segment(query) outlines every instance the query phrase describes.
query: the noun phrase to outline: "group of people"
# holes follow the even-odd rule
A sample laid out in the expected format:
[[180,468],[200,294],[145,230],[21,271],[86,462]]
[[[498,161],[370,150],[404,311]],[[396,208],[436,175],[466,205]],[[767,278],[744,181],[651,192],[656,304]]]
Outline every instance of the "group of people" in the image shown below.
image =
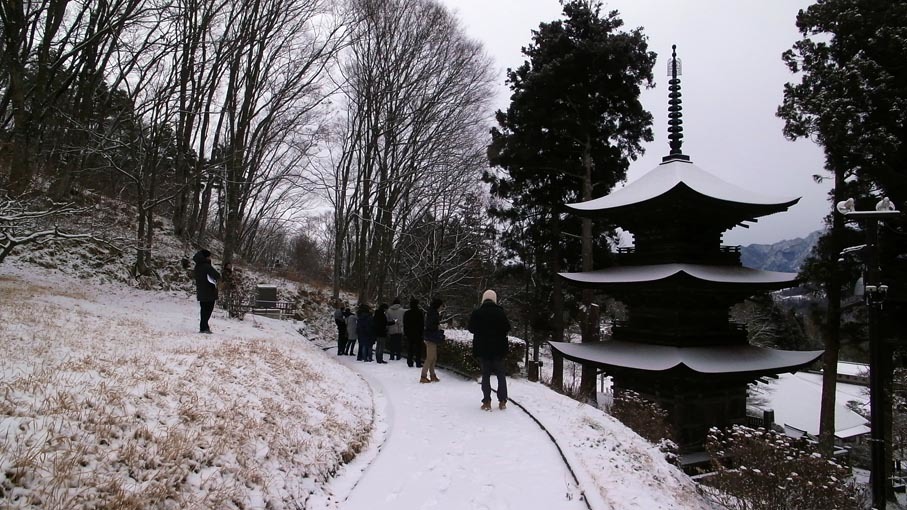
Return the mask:
[[[401,360],[404,340],[406,344],[407,366],[412,367],[421,367],[423,371],[422,382],[436,382],[440,380],[435,373],[434,367],[437,356],[436,344],[443,340],[443,333],[440,329],[440,309],[444,302],[437,298],[431,301],[428,313],[422,311],[418,299],[412,298],[407,309],[402,308],[400,299],[396,298],[390,306],[385,303],[379,304],[373,313],[369,304],[360,304],[355,314],[348,308],[343,308],[339,302],[335,303],[334,319],[337,330],[337,355],[356,355],[358,361],[386,364],[385,353],[390,361]],[[433,316],[436,320],[432,323]]]
[[[335,303],[334,318],[337,329],[337,355],[357,355],[357,361],[385,364],[384,354],[388,354],[389,360],[400,360],[404,338],[406,342],[407,363],[409,367],[421,367],[420,383],[440,382],[435,370],[439,345],[445,340],[441,317],[442,300],[438,297],[432,300],[427,311],[423,312],[417,299],[411,299],[406,310],[397,297],[389,307],[386,303],[379,304],[373,314],[368,304],[360,304],[355,314],[348,308],[344,308],[339,301]],[[507,393],[505,360],[508,352],[507,334],[511,327],[503,308],[497,304],[497,295],[492,289],[483,292],[481,305],[471,313],[467,329],[473,334],[473,354],[479,359],[482,377],[481,387],[483,394],[481,409],[491,411],[491,376],[495,375],[498,381],[497,396],[499,409],[506,409]]]
[[[420,383],[440,382],[435,371],[438,347],[445,339],[444,331],[441,327],[441,309],[444,302],[439,298],[433,298],[427,311],[423,312],[417,299],[411,299],[406,310],[402,306],[398,297],[390,306],[382,302],[373,314],[368,304],[360,304],[355,314],[336,301],[333,318],[337,327],[337,355],[357,355],[357,361],[387,363],[384,358],[386,351],[390,360],[401,360],[404,338],[406,342],[407,366],[421,368]],[[507,397],[505,362],[508,351],[507,334],[511,327],[503,308],[497,304],[497,295],[492,289],[483,292],[481,305],[472,312],[467,328],[473,335],[473,353],[480,361],[483,397],[481,409],[491,411],[491,375],[497,376],[497,396],[500,410],[506,409]],[[200,306],[199,333],[212,333],[208,323],[218,297],[218,285],[221,275],[212,265],[210,250],[200,250],[193,256],[197,299]],[[232,275],[232,268],[224,266],[225,276]]]

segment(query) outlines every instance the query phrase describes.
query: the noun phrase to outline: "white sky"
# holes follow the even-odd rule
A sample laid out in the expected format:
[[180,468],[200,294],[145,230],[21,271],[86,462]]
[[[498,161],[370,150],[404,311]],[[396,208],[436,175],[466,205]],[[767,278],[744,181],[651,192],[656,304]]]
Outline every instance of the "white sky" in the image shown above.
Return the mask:
[[[675,0],[614,0],[604,3],[604,10],[618,10],[628,29],[641,26],[649,39],[649,49],[659,54],[655,69],[656,88],[643,92],[642,102],[653,115],[655,140],[647,146],[647,153],[630,166],[630,182],[656,166],[669,151],[667,136],[667,63],[673,43],[678,45],[678,56],[683,64],[682,87],[684,114],[684,152],[700,167],[736,185],[770,195],[803,197],[790,211],[761,219],[748,229],[738,228],[724,235],[726,244],[770,243],[807,235],[822,228],[822,219],[829,207],[825,199],[831,184],[814,184],[812,174],[824,174],[822,149],[807,140],[788,142],[782,135],[783,122],[774,115],[782,99],[783,84],[795,79],[781,61],[781,54],[800,38],[794,23],[798,10],[814,3],[807,0],[700,0],[683,2]],[[481,41],[496,62],[499,74],[499,93],[494,108],[503,110],[509,103],[509,91],[504,82],[506,69],[522,64],[521,48],[531,42],[531,32],[538,24],[560,18],[561,6],[557,0],[440,0],[457,12],[469,35]]]

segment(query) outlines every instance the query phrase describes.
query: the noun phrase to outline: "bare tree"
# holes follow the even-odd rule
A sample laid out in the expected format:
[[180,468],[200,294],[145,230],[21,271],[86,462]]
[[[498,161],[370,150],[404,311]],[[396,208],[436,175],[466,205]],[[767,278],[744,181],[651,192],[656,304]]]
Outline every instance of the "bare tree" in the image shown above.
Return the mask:
[[432,210],[468,194],[468,183],[475,183],[483,161],[486,116],[491,84],[490,64],[481,47],[466,37],[457,22],[439,3],[427,0],[353,0],[352,6],[358,20],[344,68],[344,94],[347,110],[342,135],[342,147],[332,179],[324,179],[335,213],[336,235],[334,246],[335,295],[339,290],[345,257],[350,261],[352,279],[361,300],[381,296],[398,286],[389,280],[400,265],[398,245],[414,224],[423,228],[448,214]]
[[[72,203],[61,203],[35,204],[27,200],[11,197],[5,192],[0,192],[0,264],[18,247],[65,240],[91,241],[101,241],[91,234],[85,233],[74,234],[63,231],[55,224],[55,220],[63,217],[86,213],[87,208],[79,207]],[[53,223],[48,228],[44,228],[47,223]]]
[[[67,0],[47,0],[39,1],[1,0],[0,5],[0,20],[3,24],[2,65],[0,65],[6,85],[0,98],[0,131],[5,149],[10,189],[15,192],[26,191],[31,183],[38,154],[44,154],[45,133],[49,127],[48,117],[58,110],[60,99],[75,91],[73,113],[88,115],[93,93],[104,79],[103,71],[112,55],[121,50],[124,34],[146,20],[155,8],[154,3],[147,0],[109,0],[102,2]],[[62,165],[63,169],[72,170],[72,165]]]
[[343,20],[328,11],[331,3],[325,0],[248,0],[231,5],[226,40],[231,42],[226,68],[222,109],[215,130],[214,146],[222,149],[222,185],[224,213],[224,262],[230,262],[241,241],[243,221],[262,191],[284,183],[289,173],[300,173],[311,144],[307,143],[317,131],[317,117],[330,92],[322,89],[326,69],[345,42]]
[[172,6],[174,31],[179,44],[175,46],[170,56],[171,81],[178,90],[174,97],[176,104],[176,143],[175,180],[179,190],[175,197],[172,218],[176,236],[194,237],[206,218],[202,212],[202,201],[208,206],[211,196],[211,187],[202,185],[207,170],[206,161],[211,155],[210,144],[214,104],[219,85],[225,72],[228,42],[224,36],[225,26],[224,16],[228,3],[224,0],[176,0]]

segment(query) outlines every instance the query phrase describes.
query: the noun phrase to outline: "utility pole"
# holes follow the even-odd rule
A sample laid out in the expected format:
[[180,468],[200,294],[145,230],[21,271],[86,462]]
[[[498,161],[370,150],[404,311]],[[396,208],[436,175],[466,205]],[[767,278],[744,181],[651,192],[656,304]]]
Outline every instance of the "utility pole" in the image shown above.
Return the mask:
[[885,394],[884,384],[890,360],[890,355],[886,344],[879,334],[879,319],[889,287],[881,282],[878,242],[878,228],[880,221],[900,214],[885,197],[877,203],[875,211],[855,211],[853,198],[837,203],[837,211],[847,218],[859,221],[866,233],[864,282],[864,297],[869,316],[869,338],[870,360],[869,372],[870,392],[871,460],[871,479],[873,506],[874,510],[885,510],[887,501],[886,487],[890,486],[886,458],[885,429],[890,409],[886,408],[889,400]]

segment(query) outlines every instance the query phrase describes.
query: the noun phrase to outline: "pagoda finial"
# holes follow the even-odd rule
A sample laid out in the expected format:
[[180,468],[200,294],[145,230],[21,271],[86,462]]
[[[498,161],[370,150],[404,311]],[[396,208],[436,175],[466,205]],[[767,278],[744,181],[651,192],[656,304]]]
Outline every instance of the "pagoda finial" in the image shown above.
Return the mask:
[[689,156],[684,155],[681,150],[683,134],[682,121],[682,113],[680,85],[681,63],[676,54],[676,44],[672,46],[672,57],[668,63],[668,73],[671,78],[669,81],[669,115],[668,128],[670,144],[671,149],[669,155],[662,158],[663,162],[677,159],[686,161],[690,160]]

